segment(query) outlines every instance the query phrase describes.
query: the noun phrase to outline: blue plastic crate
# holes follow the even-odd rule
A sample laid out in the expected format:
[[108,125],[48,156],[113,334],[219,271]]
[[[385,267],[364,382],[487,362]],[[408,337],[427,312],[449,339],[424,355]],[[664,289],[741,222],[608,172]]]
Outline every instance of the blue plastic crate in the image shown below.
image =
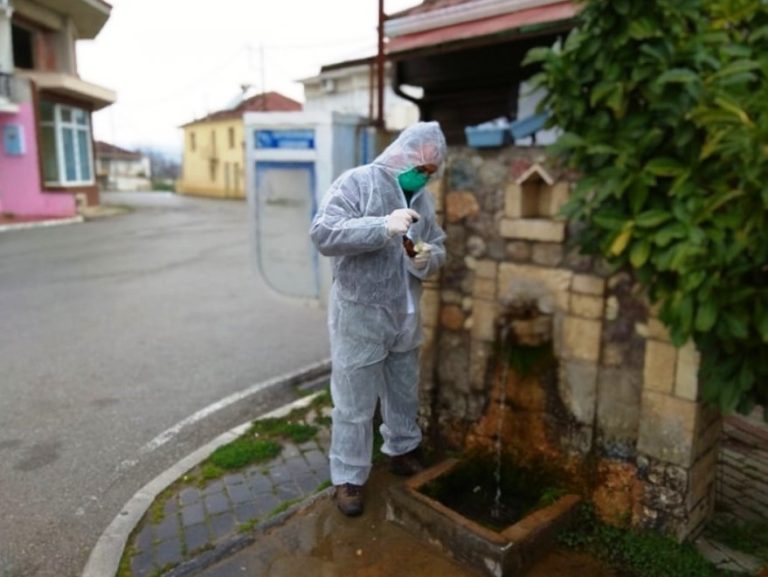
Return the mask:
[[509,133],[507,128],[497,127],[488,128],[472,127],[465,127],[465,133],[468,145],[475,148],[498,147],[507,143]]
[[534,135],[535,133],[544,128],[549,114],[543,113],[521,119],[514,122],[510,125],[509,130],[514,140],[515,139],[519,139]]

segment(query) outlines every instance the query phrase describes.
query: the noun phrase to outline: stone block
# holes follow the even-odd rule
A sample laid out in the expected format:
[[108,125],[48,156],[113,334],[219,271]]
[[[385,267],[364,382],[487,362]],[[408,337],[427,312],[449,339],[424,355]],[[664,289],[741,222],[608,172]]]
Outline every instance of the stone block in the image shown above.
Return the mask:
[[605,282],[602,278],[589,275],[577,274],[573,276],[572,290],[577,293],[599,296],[603,296],[605,288]]
[[497,284],[494,279],[482,278],[476,275],[473,282],[473,290],[472,292],[473,298],[477,299],[494,300],[496,297],[496,292]]
[[442,307],[440,313],[440,325],[444,328],[449,330],[458,331],[463,328],[465,317],[464,313],[460,307],[456,305],[448,305]]
[[606,301],[605,307],[604,318],[608,321],[614,321],[618,319],[619,315],[620,306],[617,297],[612,295]]
[[564,249],[564,245],[560,243],[534,243],[532,249],[532,261],[536,264],[544,266],[553,267],[559,266],[563,259]]
[[687,496],[688,509],[690,509],[702,499],[711,495],[714,491],[714,485],[717,474],[718,452],[714,446],[711,450],[696,461],[690,471],[690,489]]
[[558,182],[547,189],[548,205],[543,207],[543,214],[550,217],[559,219],[564,217],[561,216],[561,210],[568,200],[570,195],[570,184],[567,182]]
[[593,319],[600,319],[603,315],[604,302],[602,297],[580,294],[576,293],[572,293],[570,297],[570,314],[581,317]]
[[648,320],[648,337],[659,341],[670,342],[670,338],[668,330],[664,324],[658,319],[651,316]]
[[496,280],[498,275],[498,262],[491,260],[477,260],[477,266],[475,272],[476,276],[482,278],[487,279]]
[[437,324],[440,296],[438,290],[425,288],[422,293],[421,301],[420,305],[422,322],[424,326],[433,327]]
[[636,441],[638,434],[642,393],[642,376],[639,371],[627,371],[624,367],[610,368],[603,367],[599,370],[598,379],[597,423],[605,443],[612,443],[616,441]]
[[503,299],[519,292],[524,288],[529,291],[535,291],[532,297],[548,298],[553,302],[556,310],[567,312],[569,304],[569,289],[573,273],[564,269],[554,269],[543,267],[510,263],[500,263],[499,268],[498,289],[497,293],[499,298]]
[[691,340],[678,350],[675,383],[675,395],[682,398],[694,401],[698,400],[699,396],[698,387],[698,373],[700,360],[700,356],[693,342]]
[[486,342],[473,340],[470,345],[470,368],[469,368],[471,388],[475,391],[483,391],[486,389],[488,377],[488,364],[492,354],[492,345]]
[[473,297],[464,297],[461,302],[461,307],[464,312],[469,312],[471,311],[473,307],[474,301]]
[[530,262],[532,251],[531,243],[523,241],[515,241],[507,243],[505,255],[510,260],[514,262],[523,262],[521,263]]
[[596,364],[582,361],[567,360],[562,362],[560,366],[559,391],[560,397],[563,403],[579,424],[592,424],[594,420],[597,390],[597,380],[598,368]]
[[697,419],[701,409],[696,403],[652,390],[645,389],[643,392],[638,444],[638,451],[647,455],[665,462],[687,468],[693,463],[697,429]]
[[496,338],[495,331],[499,306],[493,301],[476,300],[473,309],[473,321],[471,333],[473,339],[489,342],[493,342]]
[[441,292],[441,297],[444,304],[453,304],[460,305],[464,297],[460,291],[452,290],[445,290]]
[[644,385],[646,389],[669,394],[673,392],[676,371],[677,351],[673,345],[653,340],[647,340],[646,347],[644,369]]
[[476,258],[480,258],[486,254],[487,250],[487,245],[484,239],[477,235],[471,235],[467,240],[467,251],[469,255]]
[[623,365],[625,357],[625,345],[613,342],[606,342],[603,347],[601,359],[602,365],[606,367],[618,367]]
[[500,223],[500,235],[506,238],[529,240],[544,242],[553,242],[560,243],[565,240],[565,223],[543,219],[502,219]]
[[565,358],[588,361],[596,363],[599,358],[602,328],[602,323],[599,321],[579,318],[571,316],[567,316],[564,320],[563,331],[562,353]]
[[471,192],[459,191],[447,193],[445,200],[445,211],[446,217],[449,223],[455,223],[460,221],[465,218],[473,216],[481,210],[476,197]]
[[522,187],[516,183],[512,182],[507,185],[505,193],[505,215],[509,218],[522,218],[524,213],[522,206]]

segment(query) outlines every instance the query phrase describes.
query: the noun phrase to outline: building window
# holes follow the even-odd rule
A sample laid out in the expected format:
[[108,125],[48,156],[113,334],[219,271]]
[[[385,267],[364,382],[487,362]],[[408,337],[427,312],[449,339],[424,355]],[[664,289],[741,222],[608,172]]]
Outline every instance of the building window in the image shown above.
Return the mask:
[[196,149],[196,136],[194,132],[190,132],[190,148],[193,153]]
[[235,146],[235,131],[233,127],[228,128],[229,144],[229,148],[234,150]]
[[91,138],[88,110],[57,104],[42,99],[40,109],[41,147],[44,179],[45,183],[75,185],[93,183]]
[[35,68],[34,55],[34,32],[26,28],[13,24],[11,30],[13,57],[14,65],[19,68],[27,69],[31,69]]

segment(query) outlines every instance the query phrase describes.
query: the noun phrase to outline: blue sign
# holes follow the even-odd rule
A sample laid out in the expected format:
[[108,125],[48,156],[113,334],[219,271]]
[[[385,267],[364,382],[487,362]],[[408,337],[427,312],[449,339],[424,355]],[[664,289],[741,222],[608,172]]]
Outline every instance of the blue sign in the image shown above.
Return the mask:
[[25,152],[24,133],[20,124],[7,124],[3,126],[3,148],[7,156],[22,156]]
[[306,130],[258,130],[254,132],[255,140],[255,147],[261,149],[284,149],[307,150],[315,148],[315,137],[314,130],[308,129]]

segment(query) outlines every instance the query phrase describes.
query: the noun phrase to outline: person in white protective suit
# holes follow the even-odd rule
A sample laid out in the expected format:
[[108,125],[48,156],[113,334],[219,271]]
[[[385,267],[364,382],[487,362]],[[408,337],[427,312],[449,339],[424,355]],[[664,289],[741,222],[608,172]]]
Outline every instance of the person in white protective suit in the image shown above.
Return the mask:
[[332,354],[331,392],[333,403],[330,459],[331,479],[336,488],[335,498],[339,509],[348,516],[360,515],[363,509],[363,488],[371,469],[374,411],[379,398],[382,420],[383,452],[391,457],[390,466],[395,474],[410,475],[420,470],[419,451],[421,432],[417,423],[419,364],[418,360],[421,331],[419,308],[422,280],[437,270],[445,262],[444,233],[436,222],[434,200],[424,186],[445,160],[446,145],[444,136],[437,122],[420,122],[408,128],[370,164],[347,171],[333,183],[312,223],[310,235],[320,253],[332,257],[333,282],[329,305],[329,326]]

